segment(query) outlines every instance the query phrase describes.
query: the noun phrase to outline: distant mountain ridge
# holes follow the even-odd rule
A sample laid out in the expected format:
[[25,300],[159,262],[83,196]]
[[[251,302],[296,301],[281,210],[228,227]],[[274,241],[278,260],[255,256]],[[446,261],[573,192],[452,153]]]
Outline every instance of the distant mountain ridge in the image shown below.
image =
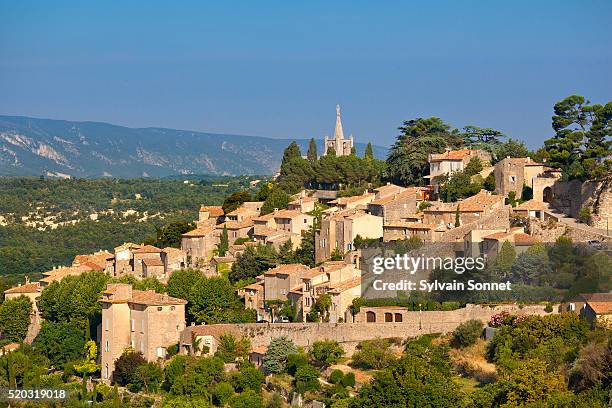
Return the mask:
[[[266,137],[220,134],[161,128],[131,128],[100,122],[83,122],[0,115],[0,175],[39,175],[46,173],[76,177],[115,177],[119,178],[158,177],[181,174],[243,175],[260,174],[273,174],[278,171],[284,148],[294,139],[275,139]],[[385,147],[374,146],[374,153],[377,158],[384,158],[387,151]],[[309,140],[296,140],[305,154]],[[363,154],[365,143],[356,143],[358,154]],[[320,154],[323,148],[322,141],[317,139]]]

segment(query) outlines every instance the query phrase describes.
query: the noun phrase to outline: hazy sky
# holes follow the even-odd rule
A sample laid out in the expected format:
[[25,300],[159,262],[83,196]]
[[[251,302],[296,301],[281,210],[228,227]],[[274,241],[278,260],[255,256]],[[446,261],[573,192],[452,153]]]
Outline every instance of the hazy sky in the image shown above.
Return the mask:
[[417,117],[439,116],[458,128],[470,124],[498,129],[534,147],[551,135],[550,119],[554,102],[574,92],[598,102],[612,101],[612,1],[413,1],[311,1],[177,2],[81,2],[0,0],[0,114],[22,115],[73,120],[102,121],[136,127],[157,126],[215,132],[295,138],[323,137],[333,131],[336,102],[342,105],[346,133],[353,133],[357,141],[371,141],[381,145],[392,144],[401,121]]

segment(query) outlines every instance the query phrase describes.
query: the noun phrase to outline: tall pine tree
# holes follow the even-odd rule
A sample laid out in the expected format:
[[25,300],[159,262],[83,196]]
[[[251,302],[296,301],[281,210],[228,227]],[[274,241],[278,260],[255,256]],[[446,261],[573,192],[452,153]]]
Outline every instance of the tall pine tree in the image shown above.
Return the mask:
[[314,138],[310,138],[309,145],[307,153],[307,158],[311,163],[315,163],[316,162],[318,157],[317,146],[316,142]]

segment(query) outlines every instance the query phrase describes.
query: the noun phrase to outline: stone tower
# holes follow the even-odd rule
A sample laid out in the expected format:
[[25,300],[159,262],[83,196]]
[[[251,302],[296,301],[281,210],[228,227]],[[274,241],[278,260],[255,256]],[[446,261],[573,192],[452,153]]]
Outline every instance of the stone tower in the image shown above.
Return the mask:
[[336,122],[333,139],[331,139],[327,136],[325,136],[324,144],[325,148],[324,154],[327,155],[329,149],[334,149],[337,156],[345,156],[350,155],[353,147],[353,137],[354,136],[350,135],[349,139],[345,139],[344,137],[341,119],[340,105],[336,105]]

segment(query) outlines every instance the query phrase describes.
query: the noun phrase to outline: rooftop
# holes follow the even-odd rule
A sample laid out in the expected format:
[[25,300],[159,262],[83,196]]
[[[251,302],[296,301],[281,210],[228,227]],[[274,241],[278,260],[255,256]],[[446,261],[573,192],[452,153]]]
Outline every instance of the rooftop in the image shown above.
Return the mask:
[[464,149],[460,150],[449,150],[443,153],[439,154],[430,154],[430,162],[437,161],[442,161],[449,160],[451,161],[462,160],[466,157],[476,154],[479,150]]
[[16,286],[4,291],[5,294],[16,294],[35,293],[40,291],[40,282],[34,282],[30,283],[27,283],[22,285]]
[[216,228],[212,226],[205,226],[203,227],[199,227],[195,229],[182,234],[182,237],[201,237],[206,236],[213,232]]
[[224,215],[224,212],[222,206],[201,206],[199,212],[209,212],[209,216],[212,217],[219,217]]
[[133,251],[134,254],[139,253],[161,253],[162,250],[161,249],[151,245],[145,245]]
[[279,274],[288,275],[288,274],[304,272],[308,270],[308,266],[301,264],[294,263],[296,264],[284,264],[268,270],[263,274],[266,276],[276,275]]

